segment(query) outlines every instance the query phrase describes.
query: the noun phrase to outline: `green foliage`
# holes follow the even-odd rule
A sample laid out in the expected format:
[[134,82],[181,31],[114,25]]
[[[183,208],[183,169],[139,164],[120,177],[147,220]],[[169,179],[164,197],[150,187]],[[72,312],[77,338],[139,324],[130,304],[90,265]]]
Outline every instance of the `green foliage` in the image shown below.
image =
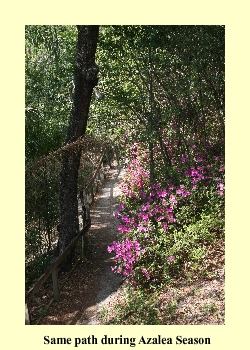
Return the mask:
[[[156,246],[147,242],[142,246],[146,247],[146,251],[140,258],[137,264],[135,264],[135,281],[137,288],[146,287],[153,289],[155,285],[161,285],[170,284],[172,279],[175,279],[183,269],[184,265],[188,262],[190,267],[201,263],[208,253],[206,246],[210,243],[214,243],[218,238],[222,236],[224,227],[224,219],[218,217],[217,213],[209,213],[211,214],[202,213],[200,220],[191,220],[193,223],[186,224],[180,229],[175,228],[175,226],[170,226],[168,234],[166,233],[159,222],[157,228],[150,235],[150,239],[157,241]],[[145,268],[150,276],[150,282],[146,277],[140,273],[141,267]],[[138,240],[142,242],[146,239],[136,233]],[[185,206],[186,212],[185,218],[189,218],[188,213],[188,208]],[[174,256],[174,261],[169,260],[168,256]]]
[[[170,122],[177,122],[177,139],[182,140],[185,133],[189,135],[199,127],[204,129],[204,139],[209,131],[204,128],[204,121],[199,119],[200,114],[209,118],[216,115],[223,124],[224,110],[224,26],[102,26],[99,37],[97,59],[100,70],[98,85],[93,96],[89,119],[88,130],[98,134],[115,135],[122,136],[125,132],[131,135],[136,131],[154,143],[159,136],[158,129],[163,128]],[[26,26],[26,158],[32,158],[45,154],[61,146],[64,139],[71,107],[73,87],[73,71],[77,33],[76,26]],[[187,146],[183,141],[180,149]]]
[[26,265],[26,283],[30,283],[42,273],[48,265],[48,258],[45,254],[53,248],[52,243],[59,217],[59,195],[58,191],[60,164],[58,158],[36,161],[39,157],[45,156],[61,147],[65,140],[72,100],[75,51],[77,32],[75,26],[40,26],[28,25],[25,29],[25,149],[26,163],[25,186],[25,243]]
[[73,81],[75,50],[77,32],[75,26],[32,26],[25,27],[25,52],[26,56],[25,63],[25,106],[26,160],[33,159],[40,156],[47,155],[48,153],[61,147],[64,142],[71,108],[73,88]]
[[26,171],[25,182],[25,222],[26,232],[25,236],[26,250],[26,256],[28,257],[37,255],[51,249],[52,237],[56,229],[56,225],[58,224],[59,212],[59,196],[58,191],[59,173],[60,169],[59,164],[55,158],[50,160],[44,160],[41,162],[32,166]]
[[52,257],[47,254],[40,254],[42,255],[37,255],[36,258],[30,261],[26,262],[25,271],[25,284],[26,290],[32,286],[41,275],[50,266],[51,262],[51,258]]
[[[91,117],[93,127],[100,127],[105,129],[106,121],[115,129],[120,128],[121,132],[134,132],[139,126],[141,134],[147,134],[151,137],[152,131],[156,131],[171,120],[176,120],[180,128],[189,127],[196,129],[200,122],[198,116],[203,115],[212,116],[216,114],[223,114],[224,100],[223,86],[224,82],[224,26],[106,26],[101,29],[98,48],[98,62],[100,69],[98,91],[100,98],[93,101]],[[126,115],[126,124],[123,123],[122,115]]]

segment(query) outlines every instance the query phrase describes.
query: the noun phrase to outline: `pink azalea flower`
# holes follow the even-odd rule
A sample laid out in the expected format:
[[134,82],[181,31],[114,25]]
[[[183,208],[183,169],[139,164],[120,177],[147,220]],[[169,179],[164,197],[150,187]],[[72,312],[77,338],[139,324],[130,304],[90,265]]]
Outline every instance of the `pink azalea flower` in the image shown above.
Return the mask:
[[145,275],[148,280],[150,279],[150,276],[148,272],[145,268],[142,268],[142,271]]
[[166,197],[167,193],[167,190],[165,189],[164,188],[160,195],[162,197]]

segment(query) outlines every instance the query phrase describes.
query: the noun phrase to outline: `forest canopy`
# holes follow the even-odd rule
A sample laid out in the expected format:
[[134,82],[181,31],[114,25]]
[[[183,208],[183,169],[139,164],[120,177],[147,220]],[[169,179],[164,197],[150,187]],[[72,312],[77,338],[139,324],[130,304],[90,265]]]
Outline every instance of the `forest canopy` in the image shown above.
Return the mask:
[[[139,129],[141,135],[150,135],[173,120],[177,123],[178,135],[185,127],[191,131],[202,126],[206,137],[202,116],[210,120],[216,116],[224,125],[224,26],[101,26],[98,40],[97,61],[99,68],[99,83],[94,92],[89,117],[88,130],[93,133],[116,134],[123,135],[126,130],[132,133]],[[26,155],[27,159],[45,155],[61,146],[64,142],[71,109],[74,86],[74,68],[77,31],[75,26],[26,26]]]

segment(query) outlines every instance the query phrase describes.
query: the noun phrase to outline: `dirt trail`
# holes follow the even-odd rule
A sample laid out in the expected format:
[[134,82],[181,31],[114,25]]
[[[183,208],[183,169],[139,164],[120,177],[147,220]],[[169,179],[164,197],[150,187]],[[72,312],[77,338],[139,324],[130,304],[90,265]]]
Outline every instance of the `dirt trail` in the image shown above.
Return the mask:
[[117,198],[120,193],[118,184],[123,175],[124,170],[116,167],[109,171],[104,186],[100,191],[90,211],[92,224],[88,233],[89,243],[89,252],[87,262],[83,262],[76,268],[63,287],[60,293],[60,302],[54,302],[48,310],[46,316],[43,317],[39,324],[75,324],[96,325],[101,324],[97,318],[97,314],[103,306],[111,303],[117,292],[121,283],[121,277],[115,274],[111,270],[111,254],[107,253],[107,248],[113,241],[118,239],[119,233],[117,230],[118,221],[113,217],[117,209]]

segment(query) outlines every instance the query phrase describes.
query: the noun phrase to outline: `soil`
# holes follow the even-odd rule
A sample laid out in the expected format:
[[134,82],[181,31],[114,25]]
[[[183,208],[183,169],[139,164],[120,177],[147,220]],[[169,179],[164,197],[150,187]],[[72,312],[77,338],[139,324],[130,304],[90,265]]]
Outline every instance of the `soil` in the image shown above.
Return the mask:
[[[108,174],[103,186],[90,210],[92,224],[88,234],[89,246],[87,260],[78,260],[76,266],[69,276],[61,276],[60,295],[60,302],[53,301],[51,280],[44,286],[34,298],[30,307],[32,324],[49,325],[94,325],[109,324],[112,317],[112,306],[117,302],[122,303],[123,287],[121,277],[111,271],[112,259],[106,247],[119,238],[119,233],[117,229],[118,221],[114,216],[118,206],[117,198],[120,194],[118,184],[124,173],[123,169],[115,166]],[[209,272],[205,277],[193,277],[188,284],[186,279],[180,279],[173,288],[167,288],[159,297],[158,306],[164,316],[169,301],[174,301],[177,305],[174,318],[168,319],[162,324],[224,324],[225,320],[224,289],[224,241],[222,240],[210,249],[211,253],[203,262],[201,270]],[[99,316],[103,308],[109,309],[109,316],[100,318]]]

